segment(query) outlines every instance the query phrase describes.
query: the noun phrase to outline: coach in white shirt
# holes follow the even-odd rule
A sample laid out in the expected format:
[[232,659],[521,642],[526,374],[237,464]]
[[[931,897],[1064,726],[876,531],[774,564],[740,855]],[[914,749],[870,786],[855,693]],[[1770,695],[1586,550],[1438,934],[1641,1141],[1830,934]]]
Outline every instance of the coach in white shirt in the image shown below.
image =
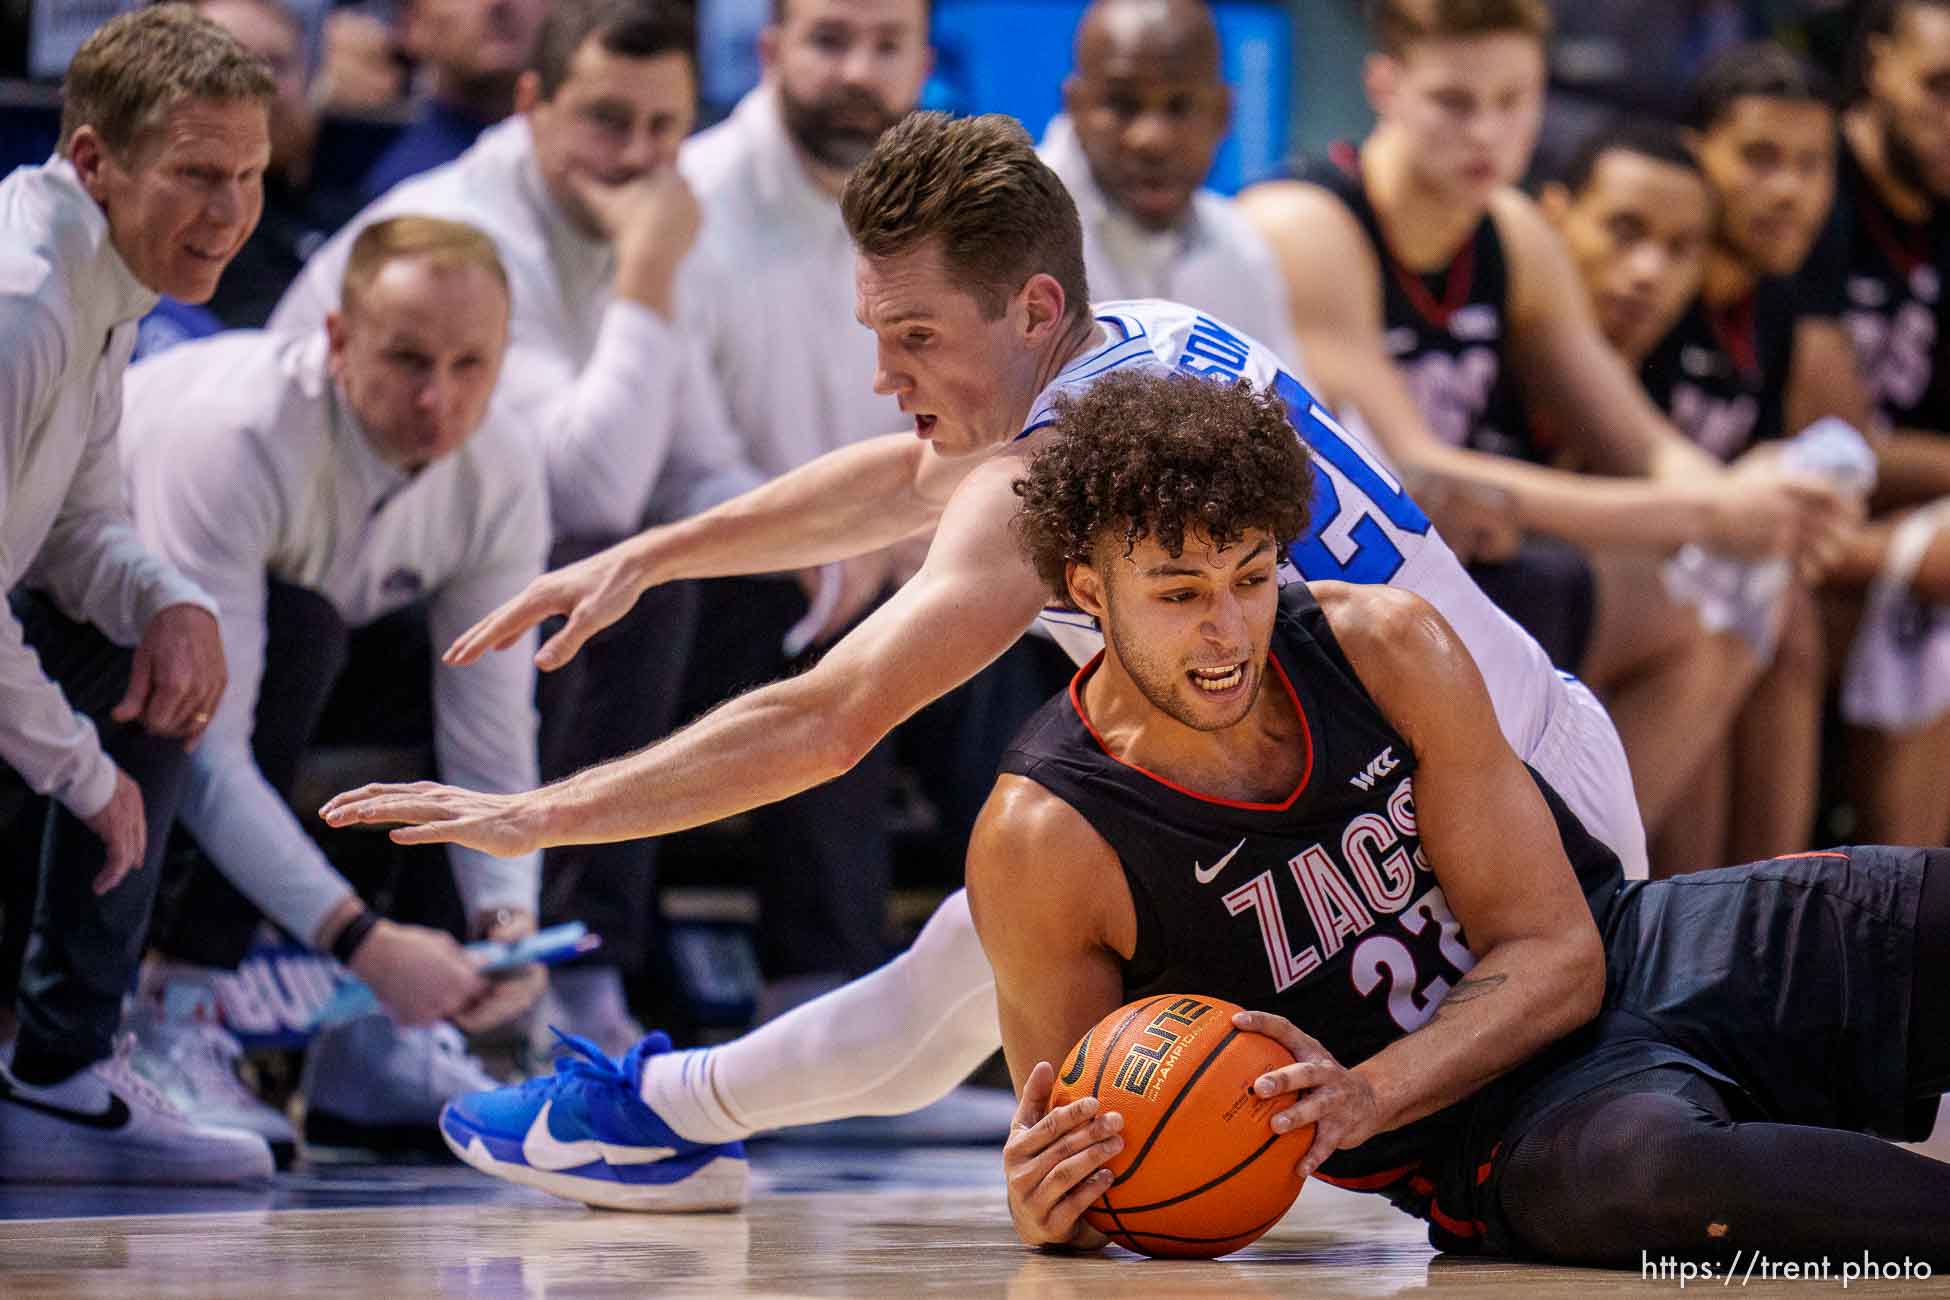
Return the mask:
[[1051,121],[1038,151],[1075,198],[1083,228],[1086,268],[1095,300],[1162,297],[1198,307],[1255,337],[1290,363],[1296,363],[1284,284],[1269,249],[1223,196],[1201,187],[1229,127],[1230,93],[1221,77],[1219,36],[1205,0],[1097,0],[1085,13],[1076,36],[1075,67],[1064,87],[1066,113]]
[[[854,318],[853,257],[837,199],[848,174],[887,128],[914,109],[932,62],[926,0],[774,0],[770,21],[758,36],[762,80],[724,121],[685,141],[678,165],[696,194],[703,215],[696,247],[683,268],[680,301],[685,331],[702,343],[750,460],[769,477],[784,474],[830,450],[910,423],[893,398],[875,392],[876,343]],[[795,869],[760,874],[761,939],[769,977],[764,1015],[876,965],[885,957],[885,895],[891,880],[891,848],[883,814],[893,746],[888,742],[844,777],[766,810],[755,820],[758,834]],[[800,585],[785,578],[726,578],[701,585],[700,637],[712,650],[692,667],[691,701],[700,706],[787,673],[792,665],[780,648],[787,632],[808,610]],[[835,623],[844,626],[900,575],[901,555],[890,552],[850,566]]]
[[[346,633],[422,603],[437,647],[541,573],[549,541],[541,469],[531,445],[490,402],[506,339],[507,286],[492,243],[471,226],[420,217],[369,225],[354,244],[344,309],[310,338],[241,330],[182,345],[131,369],[126,386],[122,449],[130,500],[142,538],[215,597],[231,678],[193,762],[179,817],[217,869],[256,909],[191,908],[156,939],[164,954],[205,966],[233,967],[246,951],[260,910],[301,941],[338,955],[407,1023],[472,1013],[489,988],[446,933],[363,918],[364,906],[285,803],[295,768],[343,662]],[[532,655],[513,652],[483,672],[431,664],[434,750],[444,779],[479,790],[524,790],[538,777]],[[510,938],[533,928],[540,854],[505,859],[456,850],[451,864],[474,934]],[[395,662],[394,674],[416,674],[423,665]],[[274,657],[300,640],[289,663]]]
[[535,69],[522,75],[516,116],[490,129],[461,158],[401,183],[366,208],[314,255],[272,314],[268,329],[285,335],[313,335],[336,307],[352,241],[363,227],[392,215],[426,215],[473,223],[493,238],[509,276],[514,304],[507,361],[498,398],[540,448],[547,468],[552,523],[557,536],[621,536],[654,519],[685,517],[762,481],[743,454],[699,344],[677,324],[677,273],[696,235],[697,205],[672,164],[696,114],[689,9],[672,0],[561,0],[545,22]]
[[[197,586],[143,548],[126,518],[115,451],[122,379],[140,319],[162,294],[202,303],[258,219],[268,147],[267,107],[275,88],[262,66],[217,26],[174,5],[116,17],[85,42],[66,75],[60,152],[44,166],[18,168],[0,184],[0,574],[9,598],[0,616],[0,821],[10,845],[2,982],[18,977],[19,1032],[10,1070],[0,1072],[0,1179],[226,1182],[269,1175],[270,1152],[256,1136],[197,1130],[139,1081],[111,1045],[155,897],[160,857],[186,761],[225,684],[213,604]],[[35,795],[49,795],[60,805],[50,818]]]
[[[543,454],[559,567],[651,522],[686,516],[763,481],[735,434],[699,335],[683,322],[679,272],[698,230],[698,205],[674,164],[696,115],[692,17],[680,0],[555,0],[543,25],[534,65],[517,84],[517,116],[490,129],[459,159],[401,183],[371,205],[315,255],[271,318],[273,332],[313,335],[336,303],[351,240],[370,222],[394,215],[421,214],[473,222],[493,238],[510,277],[514,301],[509,352],[496,398]],[[661,737],[676,723],[698,615],[698,585],[676,583],[590,646],[595,656],[542,678],[542,775],[551,780]],[[630,969],[659,945],[651,930],[656,844],[574,846],[548,857],[543,919],[581,919],[605,938],[598,965],[560,970],[556,992],[573,1006],[546,1008],[556,1022],[622,1053],[637,1035],[623,1008],[617,968]]]

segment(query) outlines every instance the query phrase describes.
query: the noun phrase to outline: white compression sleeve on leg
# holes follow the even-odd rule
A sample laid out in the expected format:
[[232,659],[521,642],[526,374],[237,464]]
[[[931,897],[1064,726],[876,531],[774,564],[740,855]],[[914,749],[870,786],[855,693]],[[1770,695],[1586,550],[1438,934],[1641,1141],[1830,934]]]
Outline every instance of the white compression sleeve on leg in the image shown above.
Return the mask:
[[957,891],[935,911],[910,949],[873,973],[801,1006],[724,1046],[652,1057],[642,1075],[642,1097],[681,1137],[698,1142],[729,1142],[768,1129],[866,1115],[901,1114],[943,1098],[1001,1045],[992,975],[973,925],[965,891]]

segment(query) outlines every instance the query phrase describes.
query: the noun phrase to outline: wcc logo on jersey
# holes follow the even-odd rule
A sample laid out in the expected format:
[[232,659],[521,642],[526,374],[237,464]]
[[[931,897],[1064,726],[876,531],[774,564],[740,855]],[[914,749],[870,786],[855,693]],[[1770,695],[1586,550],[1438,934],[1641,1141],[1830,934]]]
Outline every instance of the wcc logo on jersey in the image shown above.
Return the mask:
[[1139,1033],[1118,1067],[1114,1082],[1116,1087],[1135,1096],[1148,1096],[1168,1075],[1182,1053],[1195,1023],[1214,1009],[1212,1004],[1197,998],[1187,997],[1178,999],[1156,1015],[1148,1026]]
[[1392,745],[1370,760],[1363,771],[1349,778],[1349,783],[1359,789],[1365,791],[1372,790],[1377,782],[1389,775],[1399,767],[1399,760],[1395,758]]

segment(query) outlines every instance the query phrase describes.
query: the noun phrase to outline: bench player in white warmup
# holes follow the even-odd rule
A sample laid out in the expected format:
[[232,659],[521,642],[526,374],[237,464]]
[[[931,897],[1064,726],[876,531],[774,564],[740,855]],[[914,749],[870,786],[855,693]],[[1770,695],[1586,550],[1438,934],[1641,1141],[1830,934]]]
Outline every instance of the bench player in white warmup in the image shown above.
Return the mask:
[[[407,823],[391,833],[401,843],[452,841],[507,855],[554,844],[672,833],[787,796],[839,773],[902,720],[980,670],[1036,621],[1047,595],[1014,544],[1015,487],[1027,455],[1048,440],[1050,401],[1119,369],[1181,369],[1273,388],[1284,397],[1317,465],[1312,529],[1288,554],[1300,576],[1402,585],[1430,601],[1453,625],[1483,669],[1503,734],[1637,876],[1645,873],[1645,847],[1624,755],[1609,719],[1588,690],[1553,671],[1537,644],[1482,595],[1421,511],[1368,449],[1350,438],[1262,346],[1189,307],[1154,300],[1088,306],[1078,219],[1070,198],[1013,119],[916,114],[888,132],[850,179],[842,204],[857,251],[858,314],[879,340],[877,384],[914,417],[914,430],[845,447],[698,517],[653,529],[539,582],[454,644],[449,657],[464,662],[511,644],[543,619],[565,613],[568,624],[538,652],[541,667],[556,668],[656,582],[793,568],[860,554],[932,526],[933,542],[921,572],[805,674],[746,693],[657,745],[525,795],[480,794],[427,783],[369,786],[334,798],[323,811],[332,825]],[[639,1209],[690,1209],[741,1204],[748,1178],[740,1139],[764,1128],[915,1109],[945,1094],[999,1045],[993,982],[960,892],[932,917],[912,949],[878,971],[719,1048],[676,1052],[656,1033],[615,1062],[590,1049],[550,1079],[458,1100],[441,1117],[448,1143],[475,1168],[592,1204]]]

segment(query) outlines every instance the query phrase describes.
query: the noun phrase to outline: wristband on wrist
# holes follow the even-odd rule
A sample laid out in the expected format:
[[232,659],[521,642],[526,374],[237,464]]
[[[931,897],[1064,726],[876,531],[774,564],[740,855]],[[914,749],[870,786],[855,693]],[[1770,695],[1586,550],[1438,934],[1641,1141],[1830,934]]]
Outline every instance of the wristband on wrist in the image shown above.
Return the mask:
[[361,911],[350,920],[334,939],[330,947],[331,955],[342,964],[350,964],[358,949],[381,919],[373,909],[362,907]]

